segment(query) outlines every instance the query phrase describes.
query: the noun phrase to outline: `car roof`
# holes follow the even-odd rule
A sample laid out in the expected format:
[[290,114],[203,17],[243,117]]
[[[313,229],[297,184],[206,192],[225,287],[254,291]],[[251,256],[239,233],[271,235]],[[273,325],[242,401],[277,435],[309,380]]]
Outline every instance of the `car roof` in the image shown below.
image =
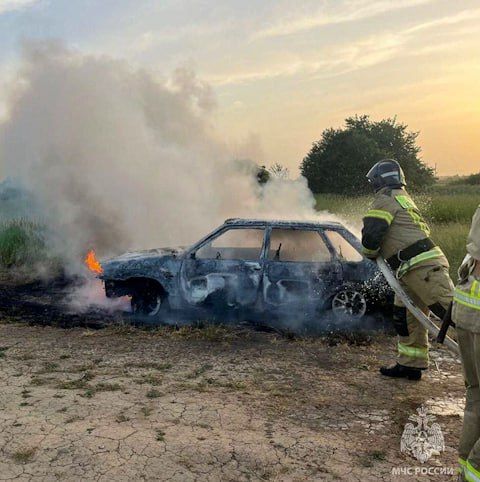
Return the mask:
[[226,220],[225,221],[224,225],[235,226],[270,226],[290,228],[294,227],[315,228],[341,228],[345,227],[341,223],[332,221],[326,222],[299,220],[276,220],[258,219],[236,218],[231,218]]

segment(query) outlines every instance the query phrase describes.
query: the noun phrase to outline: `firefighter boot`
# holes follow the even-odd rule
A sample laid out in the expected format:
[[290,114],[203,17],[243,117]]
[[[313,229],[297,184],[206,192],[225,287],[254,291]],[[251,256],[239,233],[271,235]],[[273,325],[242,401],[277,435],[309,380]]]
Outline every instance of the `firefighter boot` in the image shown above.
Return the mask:
[[417,368],[413,368],[404,366],[397,363],[395,366],[389,368],[387,367],[381,367],[380,372],[382,375],[394,378],[406,378],[410,380],[420,380],[422,375],[421,370]]

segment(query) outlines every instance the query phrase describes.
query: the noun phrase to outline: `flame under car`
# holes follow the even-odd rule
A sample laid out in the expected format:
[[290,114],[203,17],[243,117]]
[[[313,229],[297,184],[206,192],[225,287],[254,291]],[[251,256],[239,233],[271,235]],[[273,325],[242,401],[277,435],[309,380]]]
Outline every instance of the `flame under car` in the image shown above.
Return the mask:
[[320,321],[320,314],[331,313],[335,319],[360,319],[379,302],[378,297],[383,282],[375,265],[361,254],[361,245],[358,239],[340,223],[231,219],[187,249],[159,249],[125,254],[103,262],[100,278],[104,280],[107,297],[131,296],[132,310],[135,316],[157,323],[170,319],[175,312],[204,318],[258,320],[270,324],[285,317],[309,320],[310,325]]

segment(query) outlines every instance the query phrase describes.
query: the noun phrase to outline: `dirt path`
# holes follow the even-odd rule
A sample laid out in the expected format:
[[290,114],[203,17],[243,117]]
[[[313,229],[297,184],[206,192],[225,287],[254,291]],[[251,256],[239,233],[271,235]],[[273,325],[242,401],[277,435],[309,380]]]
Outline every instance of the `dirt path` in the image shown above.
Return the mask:
[[[417,461],[400,453],[400,437],[407,419],[421,404],[428,404],[443,429],[447,450],[424,465],[455,467],[463,385],[458,364],[441,353],[433,353],[438,362],[421,383],[382,380],[376,371],[393,351],[394,339],[379,335],[360,346],[342,343],[329,347],[329,340],[287,340],[277,335],[217,328],[145,331],[125,328],[97,330],[28,326],[3,319],[0,332],[0,480],[71,481],[176,480],[180,481],[305,480],[392,480],[392,467],[419,466]],[[394,480],[415,480],[412,475]],[[452,477],[435,477],[435,480],[452,480]]]

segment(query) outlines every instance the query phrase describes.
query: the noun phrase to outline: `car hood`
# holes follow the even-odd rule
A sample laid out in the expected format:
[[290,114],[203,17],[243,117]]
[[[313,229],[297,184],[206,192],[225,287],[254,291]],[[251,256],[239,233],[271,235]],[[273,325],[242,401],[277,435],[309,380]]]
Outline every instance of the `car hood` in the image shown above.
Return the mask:
[[178,264],[177,260],[184,252],[185,248],[179,247],[177,248],[161,248],[142,251],[128,252],[116,257],[100,261],[103,269],[102,279],[115,278],[125,278],[131,276],[146,276],[157,270],[163,271],[164,267],[169,273],[174,265]]
[[167,257],[177,257],[181,255],[185,251],[185,247],[176,247],[174,248],[158,248],[146,250],[138,251],[127,252],[121,255],[105,260],[104,263],[117,262],[126,262],[146,260],[157,259]]

